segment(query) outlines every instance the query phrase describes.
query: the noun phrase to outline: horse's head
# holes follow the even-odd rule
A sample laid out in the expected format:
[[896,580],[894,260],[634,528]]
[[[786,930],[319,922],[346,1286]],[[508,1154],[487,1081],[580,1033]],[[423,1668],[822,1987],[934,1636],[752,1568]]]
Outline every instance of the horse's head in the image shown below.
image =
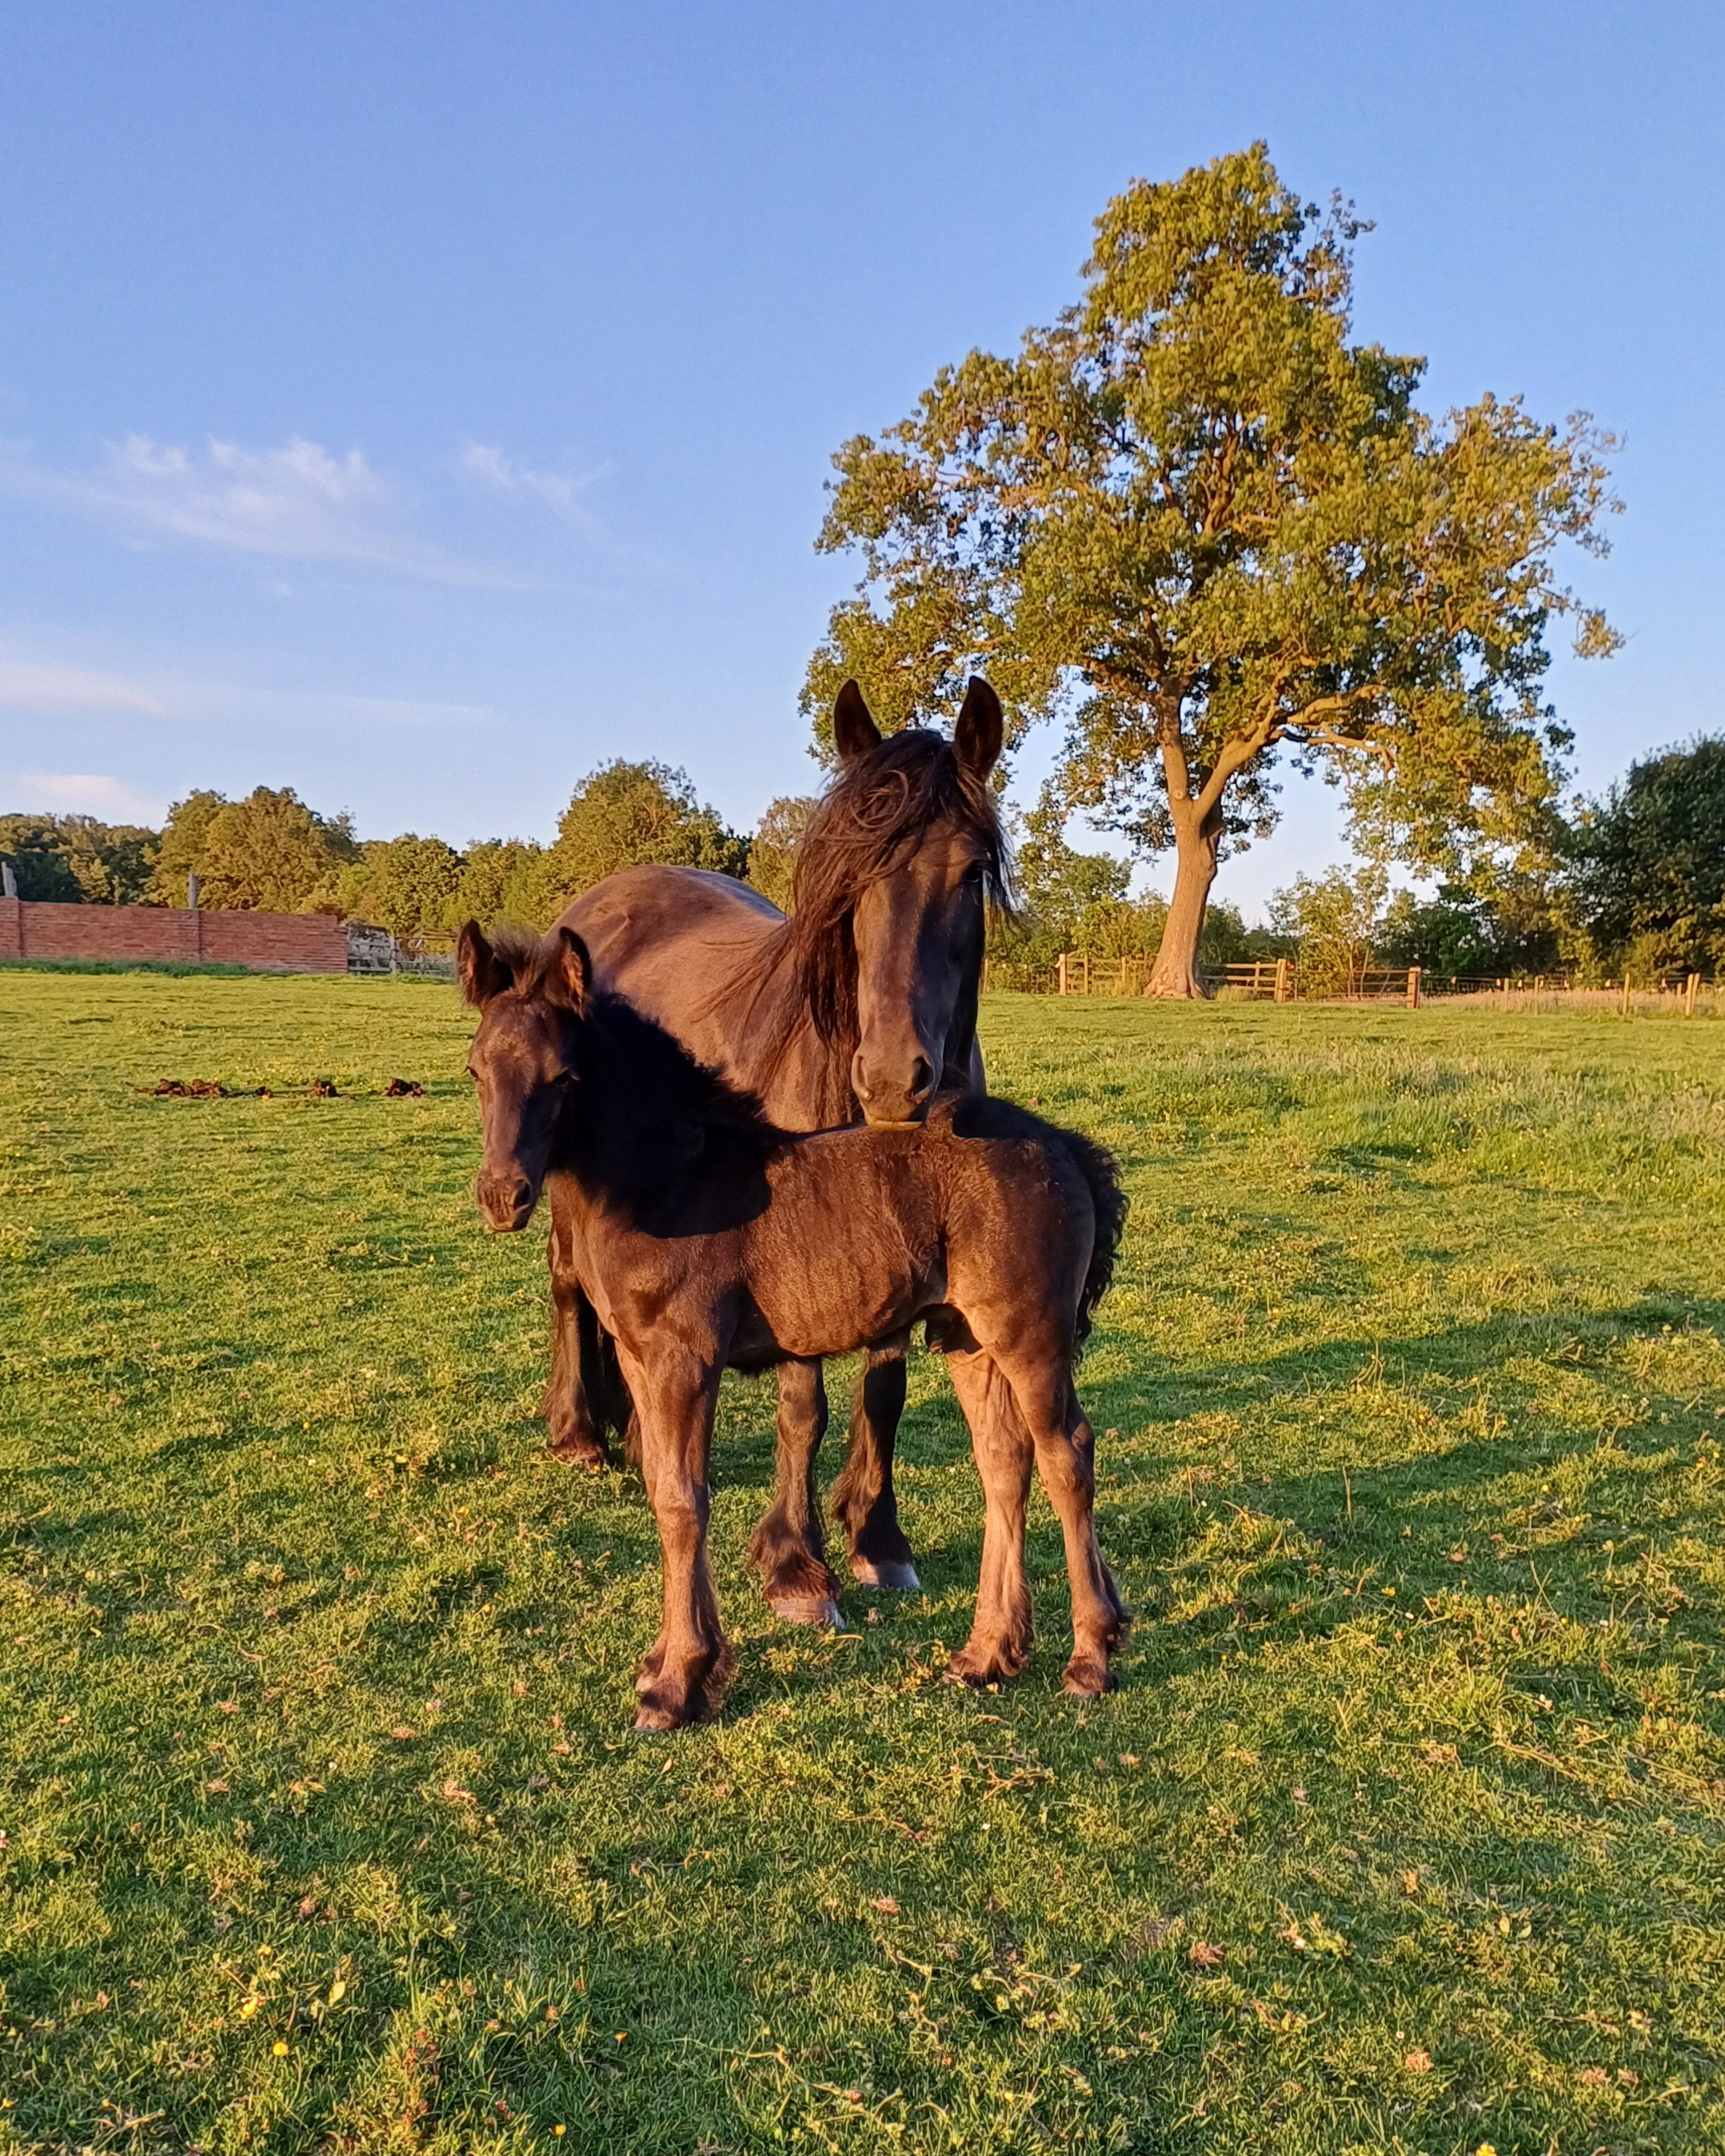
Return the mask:
[[[869,1124],[889,1127],[919,1123],[942,1083],[968,1084],[988,901],[1004,892],[1003,844],[987,782],[1002,747],[1003,723],[999,699],[985,681],[972,679],[952,741],[918,729],[882,738],[855,682],[845,685],[834,709],[834,732],[842,773],[828,800],[852,819],[851,848],[858,867],[848,918],[855,963],[855,1046],[850,1060],[850,1083]],[[843,812],[812,825],[802,858],[818,881],[821,845],[845,843]]]
[[577,1084],[581,1025],[590,996],[592,970],[588,948],[577,933],[564,927],[544,941],[503,937],[492,942],[472,920],[462,929],[458,948],[458,972],[463,994],[482,1014],[470,1050],[468,1068],[477,1083],[485,1147],[475,1194],[481,1214],[495,1231],[517,1231],[526,1227],[533,1212]]

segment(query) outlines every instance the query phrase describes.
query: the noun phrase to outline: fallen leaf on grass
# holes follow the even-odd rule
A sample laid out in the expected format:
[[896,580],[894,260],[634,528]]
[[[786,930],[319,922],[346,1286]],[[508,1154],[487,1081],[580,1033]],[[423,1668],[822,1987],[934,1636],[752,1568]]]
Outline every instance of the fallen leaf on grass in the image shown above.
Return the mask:
[[531,1790],[542,1789],[549,1785],[549,1777],[542,1774],[535,1774],[529,1776],[526,1786]]
[[1194,1942],[1189,1951],[1188,1957],[1189,1962],[1198,1967],[1208,1969],[1221,1964],[1225,1957],[1224,1948],[1204,1941]]
[[473,1791],[461,1786],[452,1779],[446,1781],[440,1793],[446,1800],[459,1804],[472,1804],[476,1801]]
[[402,1724],[392,1727],[388,1733],[393,1740],[404,1743],[416,1740],[418,1735],[417,1729],[408,1725]]
[[871,1906],[877,1911],[884,1914],[897,1915],[900,1912],[900,1905],[893,1897],[885,1896],[872,1899]]
[[1424,2073],[1430,2071],[1432,2062],[1429,2053],[1421,2049],[1409,2051],[1404,2056],[1404,2064],[1405,2070],[1413,2073]]
[[224,1779],[217,1779],[210,1781],[208,1785],[209,1792],[216,1794],[229,1794],[229,1784]]
[[1458,1756],[1457,1749],[1453,1744],[1433,1742],[1425,1744],[1421,1756],[1429,1765],[1451,1765],[1457,1763]]
[[1591,2087],[1603,2087],[1609,2083],[1610,2076],[1607,2070],[1599,2066],[1590,2066],[1581,2071],[1578,2077],[1582,2085]]

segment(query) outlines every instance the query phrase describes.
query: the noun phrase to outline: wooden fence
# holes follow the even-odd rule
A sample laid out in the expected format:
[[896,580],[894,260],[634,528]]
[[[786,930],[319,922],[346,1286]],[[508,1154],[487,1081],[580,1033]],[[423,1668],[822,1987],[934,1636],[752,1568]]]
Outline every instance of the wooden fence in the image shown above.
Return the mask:
[[[1473,1000],[1508,1011],[1615,1007],[1625,1015],[1725,1014],[1725,983],[1689,973],[1635,987],[1625,981],[1586,986],[1567,976],[1476,977],[1444,974],[1420,968],[1358,969],[1342,985],[1326,976],[1321,986],[1302,978],[1296,961],[1282,958],[1237,963],[1204,978],[1206,991],[1221,999],[1389,1004],[1415,1009],[1436,999]],[[983,964],[983,988],[1063,996],[1137,997],[1146,993],[1154,961],[1147,955],[1104,959],[1081,952],[1065,952],[1050,967],[990,959]]]

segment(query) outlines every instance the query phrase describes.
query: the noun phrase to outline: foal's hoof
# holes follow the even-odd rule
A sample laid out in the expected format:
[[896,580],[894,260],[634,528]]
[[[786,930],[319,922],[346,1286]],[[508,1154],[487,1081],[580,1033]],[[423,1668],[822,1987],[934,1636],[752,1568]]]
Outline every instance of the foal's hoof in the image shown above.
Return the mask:
[[1117,1688],[1117,1679],[1105,1661],[1096,1657],[1081,1658],[1075,1656],[1065,1672],[1062,1690],[1068,1695],[1087,1698],[1096,1697]]
[[950,1658],[942,1674],[946,1681],[977,1689],[1009,1681],[1019,1674],[1029,1657],[1029,1644],[1009,1641],[978,1647],[968,1645]]
[[842,1621],[836,1602],[831,1597],[809,1594],[788,1594],[769,1598],[769,1607],[781,1622],[838,1630]]
[[671,1733],[687,1723],[675,1716],[666,1708],[644,1704],[638,1711],[633,1724],[634,1730],[639,1733],[661,1735]]
[[875,1560],[854,1553],[848,1562],[854,1578],[860,1584],[893,1591],[915,1591],[920,1589],[921,1582],[913,1565],[907,1562],[891,1559]]
[[549,1442],[548,1449],[553,1457],[564,1463],[598,1470],[607,1469],[610,1464],[606,1447],[597,1440],[578,1435],[571,1435],[560,1440],[553,1439]]

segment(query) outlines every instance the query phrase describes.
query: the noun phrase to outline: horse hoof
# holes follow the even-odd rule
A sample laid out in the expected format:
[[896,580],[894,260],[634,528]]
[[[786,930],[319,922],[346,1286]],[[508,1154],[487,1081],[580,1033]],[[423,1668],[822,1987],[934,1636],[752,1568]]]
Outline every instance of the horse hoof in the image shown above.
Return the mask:
[[769,1607],[781,1622],[838,1630],[842,1620],[837,1605],[831,1597],[810,1594],[787,1594],[769,1599]]
[[638,1733],[660,1735],[670,1734],[683,1725],[665,1708],[644,1705],[638,1712],[633,1724],[634,1730]]
[[1097,1697],[1117,1688],[1117,1680],[1107,1666],[1088,1662],[1070,1664],[1063,1677],[1063,1691],[1070,1696],[1088,1698]]
[[893,1591],[916,1591],[920,1589],[920,1579],[913,1566],[909,1563],[890,1559],[875,1561],[859,1555],[853,1555],[849,1561],[853,1577],[860,1584]]
[[550,1441],[547,1448],[554,1458],[566,1464],[577,1465],[597,1471],[607,1469],[610,1464],[604,1445],[590,1440],[581,1438],[568,1438],[560,1441]]

